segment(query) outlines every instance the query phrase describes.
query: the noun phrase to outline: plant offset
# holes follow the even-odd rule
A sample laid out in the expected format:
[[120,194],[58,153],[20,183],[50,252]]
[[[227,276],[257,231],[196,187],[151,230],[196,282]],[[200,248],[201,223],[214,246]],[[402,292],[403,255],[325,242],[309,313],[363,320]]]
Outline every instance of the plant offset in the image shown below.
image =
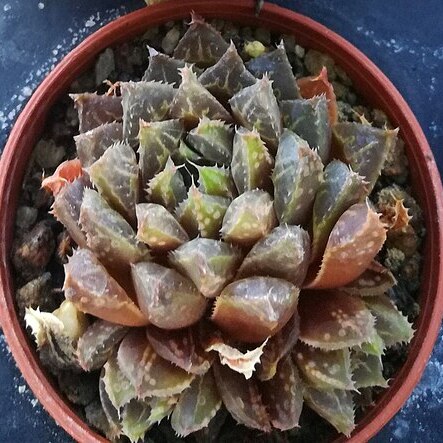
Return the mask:
[[53,313],[27,308],[25,319],[31,327],[41,354],[55,367],[87,372],[101,370],[99,389],[110,440],[124,435],[138,442],[155,423],[168,419],[179,437],[220,428],[227,411],[239,424],[265,432],[297,429],[304,403],[346,436],[354,429],[354,398],[360,389],[386,386],[381,358],[387,348],[410,341],[414,330],[387,294],[397,281],[389,270],[376,260],[388,236],[410,228],[410,218],[401,193],[393,188],[377,206],[385,208],[381,215],[368,198],[388,158],[397,147],[397,130],[373,127],[363,116],[360,122],[338,122],[335,94],[325,68],[316,76],[295,79],[283,43],[269,51],[255,44],[240,50],[196,15],[170,57],[151,49],[149,66],[141,82],[119,82],[105,95],[86,93],[72,96],[79,114],[79,134],[75,138],[78,158],[63,163],[41,184],[54,194],[53,214],[64,226],[77,247],[65,266],[64,301]]

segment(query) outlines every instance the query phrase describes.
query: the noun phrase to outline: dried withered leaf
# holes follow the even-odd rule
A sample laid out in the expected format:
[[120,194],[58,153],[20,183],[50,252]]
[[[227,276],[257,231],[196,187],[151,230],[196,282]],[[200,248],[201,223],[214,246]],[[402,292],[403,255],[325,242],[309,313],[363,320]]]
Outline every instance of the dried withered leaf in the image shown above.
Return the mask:
[[136,234],[131,226],[117,211],[113,210],[105,200],[93,189],[85,188],[80,211],[80,222],[82,229],[86,235],[88,248],[92,250],[103,263],[114,268],[123,267],[127,267],[128,264],[140,261],[144,259],[149,259],[149,253],[145,245],[136,239]]
[[197,330],[194,328],[188,328],[177,330],[169,330],[161,329],[151,325],[146,330],[147,337],[155,351],[159,356],[190,373],[198,375],[202,375],[210,369],[213,359],[209,354],[205,353],[199,342]]
[[386,239],[386,230],[377,213],[366,203],[354,204],[342,214],[332,230],[325,248],[320,269],[314,278],[312,273],[305,283],[305,287],[309,288],[324,289],[344,286],[358,278],[369,266],[383,245]]
[[189,388],[182,393],[175,407],[171,417],[171,426],[179,436],[186,436],[201,429],[206,427],[220,408],[222,403],[220,396],[217,389],[212,371],[210,371],[194,380]]
[[241,260],[241,254],[238,249],[226,243],[212,239],[200,238],[196,238],[184,244],[176,249],[170,256],[170,263],[180,272],[191,279],[201,293],[206,297],[212,298],[218,296],[221,291],[234,277],[236,271]]
[[102,197],[106,199],[108,203],[128,220],[132,223],[135,221],[135,206],[139,199],[139,173],[136,156],[133,150],[127,143],[121,142],[117,142],[108,148],[99,159],[88,168],[88,172],[92,181]]
[[272,86],[276,97],[280,100],[290,100],[299,98],[300,94],[292,69],[287,56],[283,41],[282,40],[275,50],[263,54],[250,60],[246,65],[249,71],[253,73],[256,78],[260,77],[267,74],[272,82]]
[[267,234],[276,226],[277,222],[271,197],[267,192],[260,190],[247,191],[232,201],[225,213],[221,229],[221,234],[224,240],[231,243],[247,246],[252,245]]
[[373,261],[365,271],[354,281],[341,288],[341,290],[347,293],[364,297],[382,295],[390,289],[396,284],[396,280],[392,272],[376,261]]
[[118,345],[128,331],[127,327],[109,322],[104,320],[98,319],[92,323],[80,337],[77,344],[76,354],[80,365],[84,371],[93,371],[101,368],[111,356]]
[[72,239],[76,242],[79,247],[87,247],[86,235],[81,230],[79,222],[81,205],[83,200],[84,191],[86,187],[90,185],[89,179],[83,176],[69,183],[56,195],[52,208],[52,213],[58,221],[59,221],[64,225]]
[[271,430],[269,415],[263,402],[255,379],[246,380],[242,374],[239,374],[216,362],[214,365],[214,374],[218,390],[225,406],[235,420],[240,423],[252,428],[267,432]]
[[232,117],[210,92],[204,88],[198,80],[197,76],[189,66],[186,66],[180,70],[182,81],[171,105],[170,114],[173,118],[182,119],[188,129],[196,126],[201,118],[206,117],[213,120],[222,120],[228,122],[232,122]]
[[250,131],[242,127],[236,128],[233,144],[233,152],[231,164],[232,177],[240,194],[257,188],[268,190],[271,186],[271,182],[270,177],[274,162],[268,151],[265,144],[261,139],[259,133],[255,130]]
[[349,391],[334,389],[336,390],[320,390],[305,386],[304,391],[304,398],[308,406],[332,425],[340,432],[349,437],[355,427],[354,420],[354,406],[351,392]]
[[315,199],[313,209],[313,232],[312,261],[318,260],[323,253],[329,236],[334,226],[342,214],[351,206],[362,200],[367,194],[366,183],[361,176],[354,172],[345,164],[338,160],[334,160],[327,165],[324,171],[324,181],[320,184]]
[[381,357],[376,355],[366,354],[363,352],[353,352],[351,359],[351,363],[353,376],[352,376],[355,383],[355,388],[358,389],[376,386],[384,388],[388,388],[388,383],[383,376],[383,367]]
[[150,322],[156,326],[165,329],[179,329],[190,325],[198,321],[203,315],[206,309],[207,303],[207,299],[201,294],[198,291],[194,284],[176,271],[151,262],[143,262],[132,265],[131,273],[138,301],[141,311],[145,313]]
[[409,343],[413,337],[414,331],[406,316],[402,314],[388,296],[384,295],[373,297],[366,297],[364,301],[376,319],[376,331],[383,341],[386,347],[390,347],[399,343]]
[[269,276],[284,279],[294,284],[295,286],[300,287],[304,280],[307,272],[310,260],[310,241],[309,234],[303,229],[298,226],[293,226],[284,224],[275,228],[266,236],[257,242],[252,248],[243,261],[237,273],[237,278],[242,278],[257,275]]
[[280,109],[282,114],[283,126],[292,131],[308,142],[311,149],[318,149],[319,156],[324,164],[328,162],[330,154],[331,142],[331,129],[328,117],[327,99],[324,94],[310,99],[285,100],[280,103]]
[[317,152],[312,150],[307,143],[307,142],[289,130],[284,130],[283,135],[281,136],[275,160],[275,166],[272,176],[274,187],[275,210],[280,223],[297,224],[304,224],[310,216],[316,193],[323,180],[323,164]]
[[325,94],[328,104],[328,112],[330,125],[336,124],[338,117],[337,102],[332,84],[328,80],[328,75],[326,67],[323,67],[318,76],[303,77],[297,80],[298,87],[299,87],[301,96],[306,99],[308,99]]
[[152,250],[163,251],[168,251],[178,247],[189,240],[187,233],[169,211],[164,207],[160,205],[152,203],[141,203],[136,205],[136,210],[138,226],[137,233],[137,239],[147,244]]
[[67,160],[61,163],[56,169],[54,173],[50,176],[43,178],[41,186],[43,188],[54,196],[57,196],[65,186],[79,178],[81,178],[83,174],[82,166],[78,158],[71,160]]
[[83,167],[87,167],[99,159],[109,146],[122,140],[123,127],[121,122],[112,122],[110,123],[106,123],[88,131],[75,136],[74,137],[77,155]]
[[153,177],[149,182],[147,190],[148,198],[150,202],[159,204],[165,207],[168,211],[172,212],[176,208],[178,204],[186,198],[186,187],[184,183],[183,178],[172,160],[168,157],[164,169]]
[[126,293],[123,289],[110,275],[105,268],[98,260],[91,251],[84,249],[78,249],[73,253],[65,267],[65,279],[63,288],[66,299],[71,301],[82,311],[93,315],[97,317],[117,324],[129,326],[142,326],[148,324],[148,320]]
[[353,170],[363,177],[368,183],[368,192],[372,190],[380,174],[386,158],[386,153],[396,144],[398,129],[392,130],[376,128],[369,125],[352,122],[341,122],[334,125],[332,133],[334,146],[339,157],[349,164]]
[[343,293],[337,290],[331,291],[304,291],[301,295],[298,306],[300,317],[300,340],[306,344],[324,350],[337,350],[359,345],[372,339],[375,333],[375,319],[363,301],[358,297]]
[[256,369],[256,373],[259,380],[264,381],[272,379],[275,375],[277,370],[277,366],[280,360],[290,352],[298,341],[300,326],[300,319],[297,311],[281,330],[276,334],[268,339],[259,364]]
[[235,46],[231,40],[229,47],[215,65],[205,70],[199,78],[199,80],[204,87],[222,103],[226,104],[231,97],[242,89],[255,83],[256,79],[245,67],[243,61],[239,55]]
[[231,161],[232,155],[233,131],[232,126],[227,124],[223,120],[210,119],[205,116],[199,120],[197,127],[193,128],[188,134],[186,141],[192,149],[198,153],[206,160],[211,162],[215,162],[220,164],[229,165]]
[[139,126],[140,118],[147,122],[154,121],[159,121],[164,119],[170,110],[171,105],[176,92],[172,85],[162,83],[153,81],[147,82],[143,81],[139,82],[134,82],[133,81],[120,83],[123,111],[123,133],[124,139],[132,145],[137,144],[137,137],[139,130]]
[[154,350],[147,338],[144,330],[138,329],[134,329],[124,338],[120,345],[117,355],[117,360],[120,368],[124,375],[129,379],[135,390],[139,398],[144,398],[149,396],[162,397],[167,397],[181,393],[185,389],[189,387],[195,376],[186,372],[160,357]]
[[301,414],[303,405],[303,387],[297,369],[289,355],[278,363],[276,376],[260,385],[264,401],[268,408],[268,412],[272,426],[278,430],[285,431],[299,426],[299,418]]
[[398,231],[409,226],[410,220],[413,218],[409,214],[408,208],[404,206],[404,199],[399,199],[392,192],[392,203],[384,205],[377,205],[380,207],[382,214],[381,219],[388,227],[389,231]]
[[190,26],[184,35],[178,43],[173,54],[174,58],[181,59],[187,62],[196,64],[201,67],[207,67],[215,64],[227,50],[229,45],[217,30],[203,20],[203,18],[192,12]]
[[272,89],[272,83],[266,74],[262,79],[257,80],[256,83],[243,89],[233,96],[229,101],[234,119],[240,124],[250,130],[256,129],[271,151],[275,151],[282,131],[282,124],[278,104]]
[[231,201],[230,199],[223,197],[205,194],[200,191],[194,184],[189,188],[187,198],[178,205],[176,212],[176,216],[181,225],[183,226],[191,238],[199,235],[205,238],[211,238],[215,239],[219,238],[219,232],[222,225],[222,221],[225,214]]
[[255,367],[260,361],[264,348],[267,343],[267,339],[259,346],[249,350],[243,351],[234,346],[217,330],[211,330],[209,336],[204,337],[203,344],[205,352],[209,352],[214,351],[218,353],[220,363],[227,366],[236,372],[244,375],[245,379],[250,379],[255,371]]
[[251,277],[233,282],[225,288],[217,299],[211,319],[223,331],[227,333],[233,338],[245,342],[258,343],[275,334],[287,323],[296,310],[299,290],[289,282],[279,279],[268,277]]
[[74,101],[74,107],[77,109],[79,118],[79,132],[83,133],[95,128],[103,124],[115,121],[121,121],[123,115],[122,102],[121,97],[110,95],[98,95],[95,93],[83,93],[81,94],[70,94],[71,99]]
[[121,408],[132,400],[136,395],[135,389],[120,369],[115,354],[108,359],[108,360],[104,366],[101,378],[104,388],[111,403],[120,415]]
[[308,384],[317,389],[331,389],[354,390],[355,388],[352,376],[350,352],[348,348],[325,351],[317,348],[311,347],[299,342],[294,350],[294,359],[298,367]]
[[178,87],[181,81],[181,78],[179,73],[179,69],[185,67],[185,62],[182,60],[172,58],[165,54],[157,52],[154,48],[148,47],[150,56],[149,59],[149,64],[142,78],[142,81],[152,81],[161,82],[173,85],[174,87]]

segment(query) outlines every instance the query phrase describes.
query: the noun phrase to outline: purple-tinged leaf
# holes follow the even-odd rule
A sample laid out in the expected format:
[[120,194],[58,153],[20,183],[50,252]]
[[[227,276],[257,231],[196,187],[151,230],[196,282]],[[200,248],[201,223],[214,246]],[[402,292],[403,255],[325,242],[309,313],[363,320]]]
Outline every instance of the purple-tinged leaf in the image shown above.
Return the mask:
[[183,60],[190,63],[194,63],[201,67],[207,67],[215,64],[222,56],[228,48],[228,44],[217,30],[207,23],[201,17],[192,12],[190,26],[184,35],[178,43],[173,54],[174,58]]
[[338,431],[349,437],[355,427],[354,420],[354,407],[352,393],[349,391],[334,389],[336,390],[319,390],[305,386],[304,391],[304,398],[308,406],[332,425]]
[[226,165],[230,164],[232,156],[233,130],[231,126],[220,120],[211,120],[205,117],[200,119],[197,127],[191,130],[188,135],[186,141],[192,149],[200,154],[205,160]]
[[349,294],[362,296],[364,297],[382,295],[392,288],[396,283],[396,279],[390,271],[379,263],[374,260],[365,271],[354,281],[341,288],[341,290]]
[[142,186],[145,187],[150,179],[163,170],[169,157],[173,155],[178,148],[184,130],[183,126],[179,120],[168,120],[157,122],[147,122],[140,120],[140,128],[138,136],[140,144],[138,150],[139,156],[139,163],[142,179]]
[[105,268],[92,253],[91,251],[84,249],[77,249],[73,254],[65,266],[65,279],[63,288],[66,299],[74,303],[79,310],[88,313],[97,317],[117,324],[129,326],[142,326],[148,324],[148,320],[119,284],[110,275]]
[[122,135],[123,127],[121,122],[113,122],[111,123],[106,123],[88,131],[75,136],[74,137],[76,147],[77,155],[83,167],[88,167],[102,156],[106,149],[113,144],[122,140]]
[[391,300],[385,295],[373,297],[365,297],[364,301],[376,319],[376,323],[375,328],[378,334],[384,342],[385,346],[390,347],[396,344],[403,343],[409,343],[413,337],[414,331],[406,316],[402,314]]
[[244,376],[231,370],[225,366],[217,363],[214,366],[214,375],[219,393],[226,408],[237,422],[251,428],[257,429],[266,432],[270,432],[271,428],[270,423],[270,419],[259,391],[258,385],[254,379],[246,380]]
[[342,214],[332,230],[325,249],[319,271],[315,277],[317,265],[314,263],[304,287],[319,289],[335,288],[344,286],[358,278],[370,265],[376,255],[382,247],[386,239],[386,230],[377,213],[366,202],[353,205]]
[[198,375],[204,375],[211,367],[213,358],[203,350],[198,339],[198,335],[195,328],[189,328],[177,330],[169,330],[161,329],[151,325],[146,330],[148,339],[155,351],[159,356],[181,368],[187,372]]
[[360,345],[371,340],[375,334],[375,319],[363,301],[358,297],[335,290],[333,291],[304,291],[299,299],[298,309],[300,316],[300,340],[306,344],[327,351],[337,350]]
[[262,79],[257,80],[255,84],[242,89],[229,100],[233,115],[236,121],[243,126],[251,130],[255,128],[259,133],[261,137],[267,144],[268,148],[272,151],[276,150],[280,136],[282,132],[282,126],[280,112],[277,101],[272,89],[272,82],[265,74]]
[[173,250],[189,240],[187,233],[173,216],[166,208],[160,205],[152,203],[141,203],[136,206],[136,211],[138,224],[137,239],[147,244],[152,250],[159,251],[166,251]]
[[195,376],[186,372],[160,357],[154,350],[147,338],[144,330],[137,329],[132,331],[125,337],[120,345],[117,355],[118,364],[121,370],[130,381],[134,387],[139,398],[143,398],[151,396],[160,397],[168,397],[174,395],[179,394],[189,387]]
[[366,182],[358,174],[354,172],[346,165],[338,160],[334,160],[325,167],[324,174],[324,180],[318,189],[315,199],[313,210],[313,248],[312,261],[318,260],[323,252],[331,232],[341,215],[350,207],[363,199],[367,194]]
[[222,225],[223,218],[230,203],[230,199],[223,197],[204,194],[193,185],[189,189],[187,198],[177,206],[176,214],[177,218],[180,223],[185,229],[191,238],[199,235],[205,238],[211,238],[215,239],[219,238],[219,232]]
[[83,200],[80,211],[80,222],[82,229],[86,235],[88,248],[90,248],[105,265],[115,268],[127,267],[130,263],[134,263],[145,259],[149,259],[149,253],[145,245],[140,242],[136,239],[136,234],[129,223],[116,211],[111,208],[108,204],[96,191],[86,188],[84,192]]
[[117,324],[111,323],[104,320],[98,319],[92,323],[79,339],[77,346],[77,357],[80,365],[84,371],[92,371],[100,369],[112,355],[117,347],[128,331],[128,328]]
[[256,130],[250,131],[240,126],[236,131],[233,143],[233,152],[231,166],[232,176],[239,193],[241,193],[258,188],[266,190],[270,189],[272,185],[270,177],[274,162],[259,134]]
[[165,54],[157,52],[154,48],[149,47],[149,64],[142,78],[142,81],[155,81],[173,85],[174,87],[178,87],[181,81],[181,78],[179,73],[179,69],[185,67],[185,62],[182,60],[172,58]]
[[58,221],[64,225],[70,236],[79,247],[86,247],[87,243],[85,234],[81,230],[79,222],[80,216],[80,209],[82,204],[85,188],[90,186],[89,178],[82,176],[81,177],[66,185],[55,197],[52,209],[52,213]]
[[81,94],[70,94],[71,99],[74,101],[74,107],[77,109],[79,118],[79,132],[82,133],[89,131],[103,124],[122,120],[123,113],[121,97],[106,95],[98,95],[95,93],[83,93]]
[[267,277],[253,277],[233,282],[225,288],[216,300],[213,313],[211,319],[220,329],[228,334],[234,339],[251,343],[261,343],[269,337],[274,335],[285,326],[296,310],[299,290],[289,282],[279,279]]
[[294,284],[295,286],[300,287],[305,278],[310,259],[310,241],[309,234],[303,229],[297,226],[282,225],[273,229],[268,235],[257,242],[245,258],[238,271],[237,278],[249,277],[255,275],[269,276],[284,279]]
[[347,348],[336,350],[326,351],[311,347],[299,342],[294,350],[294,359],[307,384],[317,389],[324,389],[328,390],[332,389],[351,390],[355,389],[352,377],[350,352]]
[[231,116],[223,106],[201,85],[191,67],[186,66],[180,70],[182,80],[174,99],[170,110],[170,114],[173,118],[182,119],[188,129],[196,126],[201,118],[206,117],[212,120],[223,120],[230,123],[232,120]]
[[192,382],[191,386],[182,393],[175,407],[171,417],[171,426],[181,438],[206,427],[215,416],[222,404],[212,372],[207,372],[206,374],[197,378]]
[[191,279],[201,293],[206,297],[212,298],[218,296],[223,288],[234,278],[236,271],[241,260],[241,254],[238,249],[226,243],[212,239],[202,238],[196,238],[184,244],[176,249],[170,256],[170,261],[174,268]]
[[273,427],[282,431],[290,430],[299,426],[299,419],[302,411],[303,403],[303,387],[297,369],[290,356],[288,356],[279,362],[276,374],[272,379],[262,383],[260,385],[264,401],[268,407],[268,411],[271,423]]
[[331,129],[328,117],[328,110],[326,97],[323,95],[309,99],[289,100],[282,101],[280,105],[283,121],[283,126],[292,131],[308,142],[311,149],[318,149],[319,156],[324,164],[327,164],[330,155],[331,143]]
[[101,195],[108,203],[128,220],[133,224],[135,221],[135,206],[139,198],[139,174],[136,156],[132,148],[127,144],[122,142],[118,142],[108,148],[99,159],[90,166],[88,170],[91,180]]
[[260,190],[252,190],[244,193],[232,201],[225,213],[221,229],[221,234],[224,240],[228,242],[245,246],[250,246],[266,235],[276,226],[277,222],[274,211],[273,202],[270,195],[264,191]]
[[239,55],[235,46],[232,41],[230,45],[218,62],[213,66],[205,70],[203,74],[198,79],[204,87],[222,103],[226,104],[231,97],[242,89],[255,83],[256,79],[245,67],[243,61]]
[[289,130],[284,130],[283,134],[280,140],[275,160],[275,167],[272,176],[274,187],[275,210],[280,223],[294,224],[296,225],[305,224],[310,216],[316,193],[323,180],[323,164],[317,152],[310,149],[308,143]]
[[148,198],[150,202],[162,205],[171,212],[186,198],[186,187],[184,183],[183,178],[172,160],[169,158],[166,162],[164,169],[152,178],[149,182],[147,190]]
[[151,262],[142,262],[132,266],[132,276],[139,306],[152,324],[163,329],[177,329],[189,326],[195,323],[203,316],[207,306],[207,299],[200,294],[197,289],[191,281],[184,277],[176,271]]
[[364,178],[368,183],[368,191],[371,192],[380,173],[385,161],[386,153],[390,151],[396,143],[398,130],[392,130],[376,128],[372,127],[368,124],[363,124],[352,122],[341,122],[334,125],[333,130],[333,139],[337,154],[344,161],[350,165],[352,169]]
[[123,82],[120,84],[123,110],[123,133],[124,139],[132,145],[137,144],[137,137],[139,130],[139,126],[140,118],[147,122],[154,121],[159,121],[164,119],[170,111],[171,105],[176,92],[172,85],[164,84],[160,82],[134,82]]
[[296,311],[291,318],[279,332],[270,338],[268,340],[264,348],[260,363],[257,367],[256,373],[259,380],[264,381],[272,379],[275,375],[277,370],[277,366],[280,360],[288,354],[294,347],[298,340],[300,328],[300,319],[298,314]]
[[290,100],[300,98],[300,93],[290,64],[286,52],[283,41],[282,41],[275,50],[263,54],[250,60],[246,65],[249,71],[253,73],[256,78],[262,77],[262,76],[267,74],[273,83],[272,86],[276,97],[280,100]]

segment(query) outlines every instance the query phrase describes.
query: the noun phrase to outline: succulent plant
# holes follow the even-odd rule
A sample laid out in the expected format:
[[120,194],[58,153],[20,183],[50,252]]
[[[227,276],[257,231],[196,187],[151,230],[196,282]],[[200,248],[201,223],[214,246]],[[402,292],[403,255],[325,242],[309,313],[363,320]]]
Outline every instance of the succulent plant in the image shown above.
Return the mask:
[[65,266],[64,303],[52,314],[29,309],[26,317],[41,351],[52,353],[58,366],[101,372],[99,389],[103,409],[109,423],[109,439],[124,435],[137,442],[156,423],[170,416],[170,425],[180,437],[211,427],[225,409],[240,424],[265,432],[296,429],[304,402],[343,434],[350,435],[354,427],[354,396],[359,388],[388,386],[382,372],[382,356],[386,348],[412,340],[413,328],[387,294],[397,281],[376,259],[386,240],[387,230],[408,225],[410,218],[402,201],[381,218],[368,198],[398,131],[374,128],[367,123],[337,123],[335,97],[325,69],[317,76],[295,80],[283,44],[244,63],[234,43],[228,41],[196,14],[171,57],[150,49],[150,64],[142,81],[120,83],[121,96],[82,94],[73,97],[80,116],[80,134],[75,138],[78,158],[60,166],[53,177],[46,178],[42,185],[54,193],[53,212],[78,246]]

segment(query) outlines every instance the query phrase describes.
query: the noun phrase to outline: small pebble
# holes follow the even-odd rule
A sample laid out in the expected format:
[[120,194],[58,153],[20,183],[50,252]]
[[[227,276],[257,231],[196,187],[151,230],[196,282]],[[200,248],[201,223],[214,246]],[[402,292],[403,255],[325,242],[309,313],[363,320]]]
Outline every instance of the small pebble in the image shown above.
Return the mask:
[[284,44],[285,48],[288,54],[289,53],[295,53],[295,49],[296,45],[295,38],[293,35],[285,35],[282,37]]
[[46,169],[54,168],[59,165],[62,161],[66,154],[65,148],[62,146],[57,146],[53,140],[49,140],[41,139],[37,144],[34,151],[34,158],[36,162],[41,168]]
[[22,239],[13,248],[12,259],[15,269],[23,280],[28,281],[42,273],[51,258],[55,248],[55,242],[51,224],[47,221],[41,221],[35,225],[33,229],[24,235]]
[[161,44],[162,48],[165,53],[171,55],[174,50],[180,38],[180,32],[178,28],[179,27],[174,27],[170,29],[162,40]]
[[305,56],[305,50],[302,46],[298,45],[296,45],[295,48],[295,54],[300,58],[304,58]]
[[38,306],[43,311],[52,311],[57,307],[58,297],[54,296],[51,285],[51,275],[48,271],[38,277],[30,281],[16,291],[16,299],[19,312],[23,315],[27,307],[31,307],[35,310]]
[[38,213],[37,209],[32,207],[26,206],[20,206],[17,211],[15,222],[17,228],[24,230],[28,230],[36,221]]
[[95,83],[97,87],[110,77],[111,73],[115,70],[115,63],[114,52],[112,48],[108,48],[100,54],[95,65]]
[[69,400],[75,404],[85,406],[95,400],[98,396],[98,377],[97,373],[84,373],[78,374],[71,371],[62,371],[59,373],[58,380],[59,386],[62,392],[66,395]]
[[329,80],[335,80],[336,76],[335,67],[335,63],[333,59],[328,55],[322,53],[318,51],[311,49],[307,51],[304,61],[308,71],[311,75],[315,75],[319,74],[322,68],[326,67],[328,72],[328,76]]

